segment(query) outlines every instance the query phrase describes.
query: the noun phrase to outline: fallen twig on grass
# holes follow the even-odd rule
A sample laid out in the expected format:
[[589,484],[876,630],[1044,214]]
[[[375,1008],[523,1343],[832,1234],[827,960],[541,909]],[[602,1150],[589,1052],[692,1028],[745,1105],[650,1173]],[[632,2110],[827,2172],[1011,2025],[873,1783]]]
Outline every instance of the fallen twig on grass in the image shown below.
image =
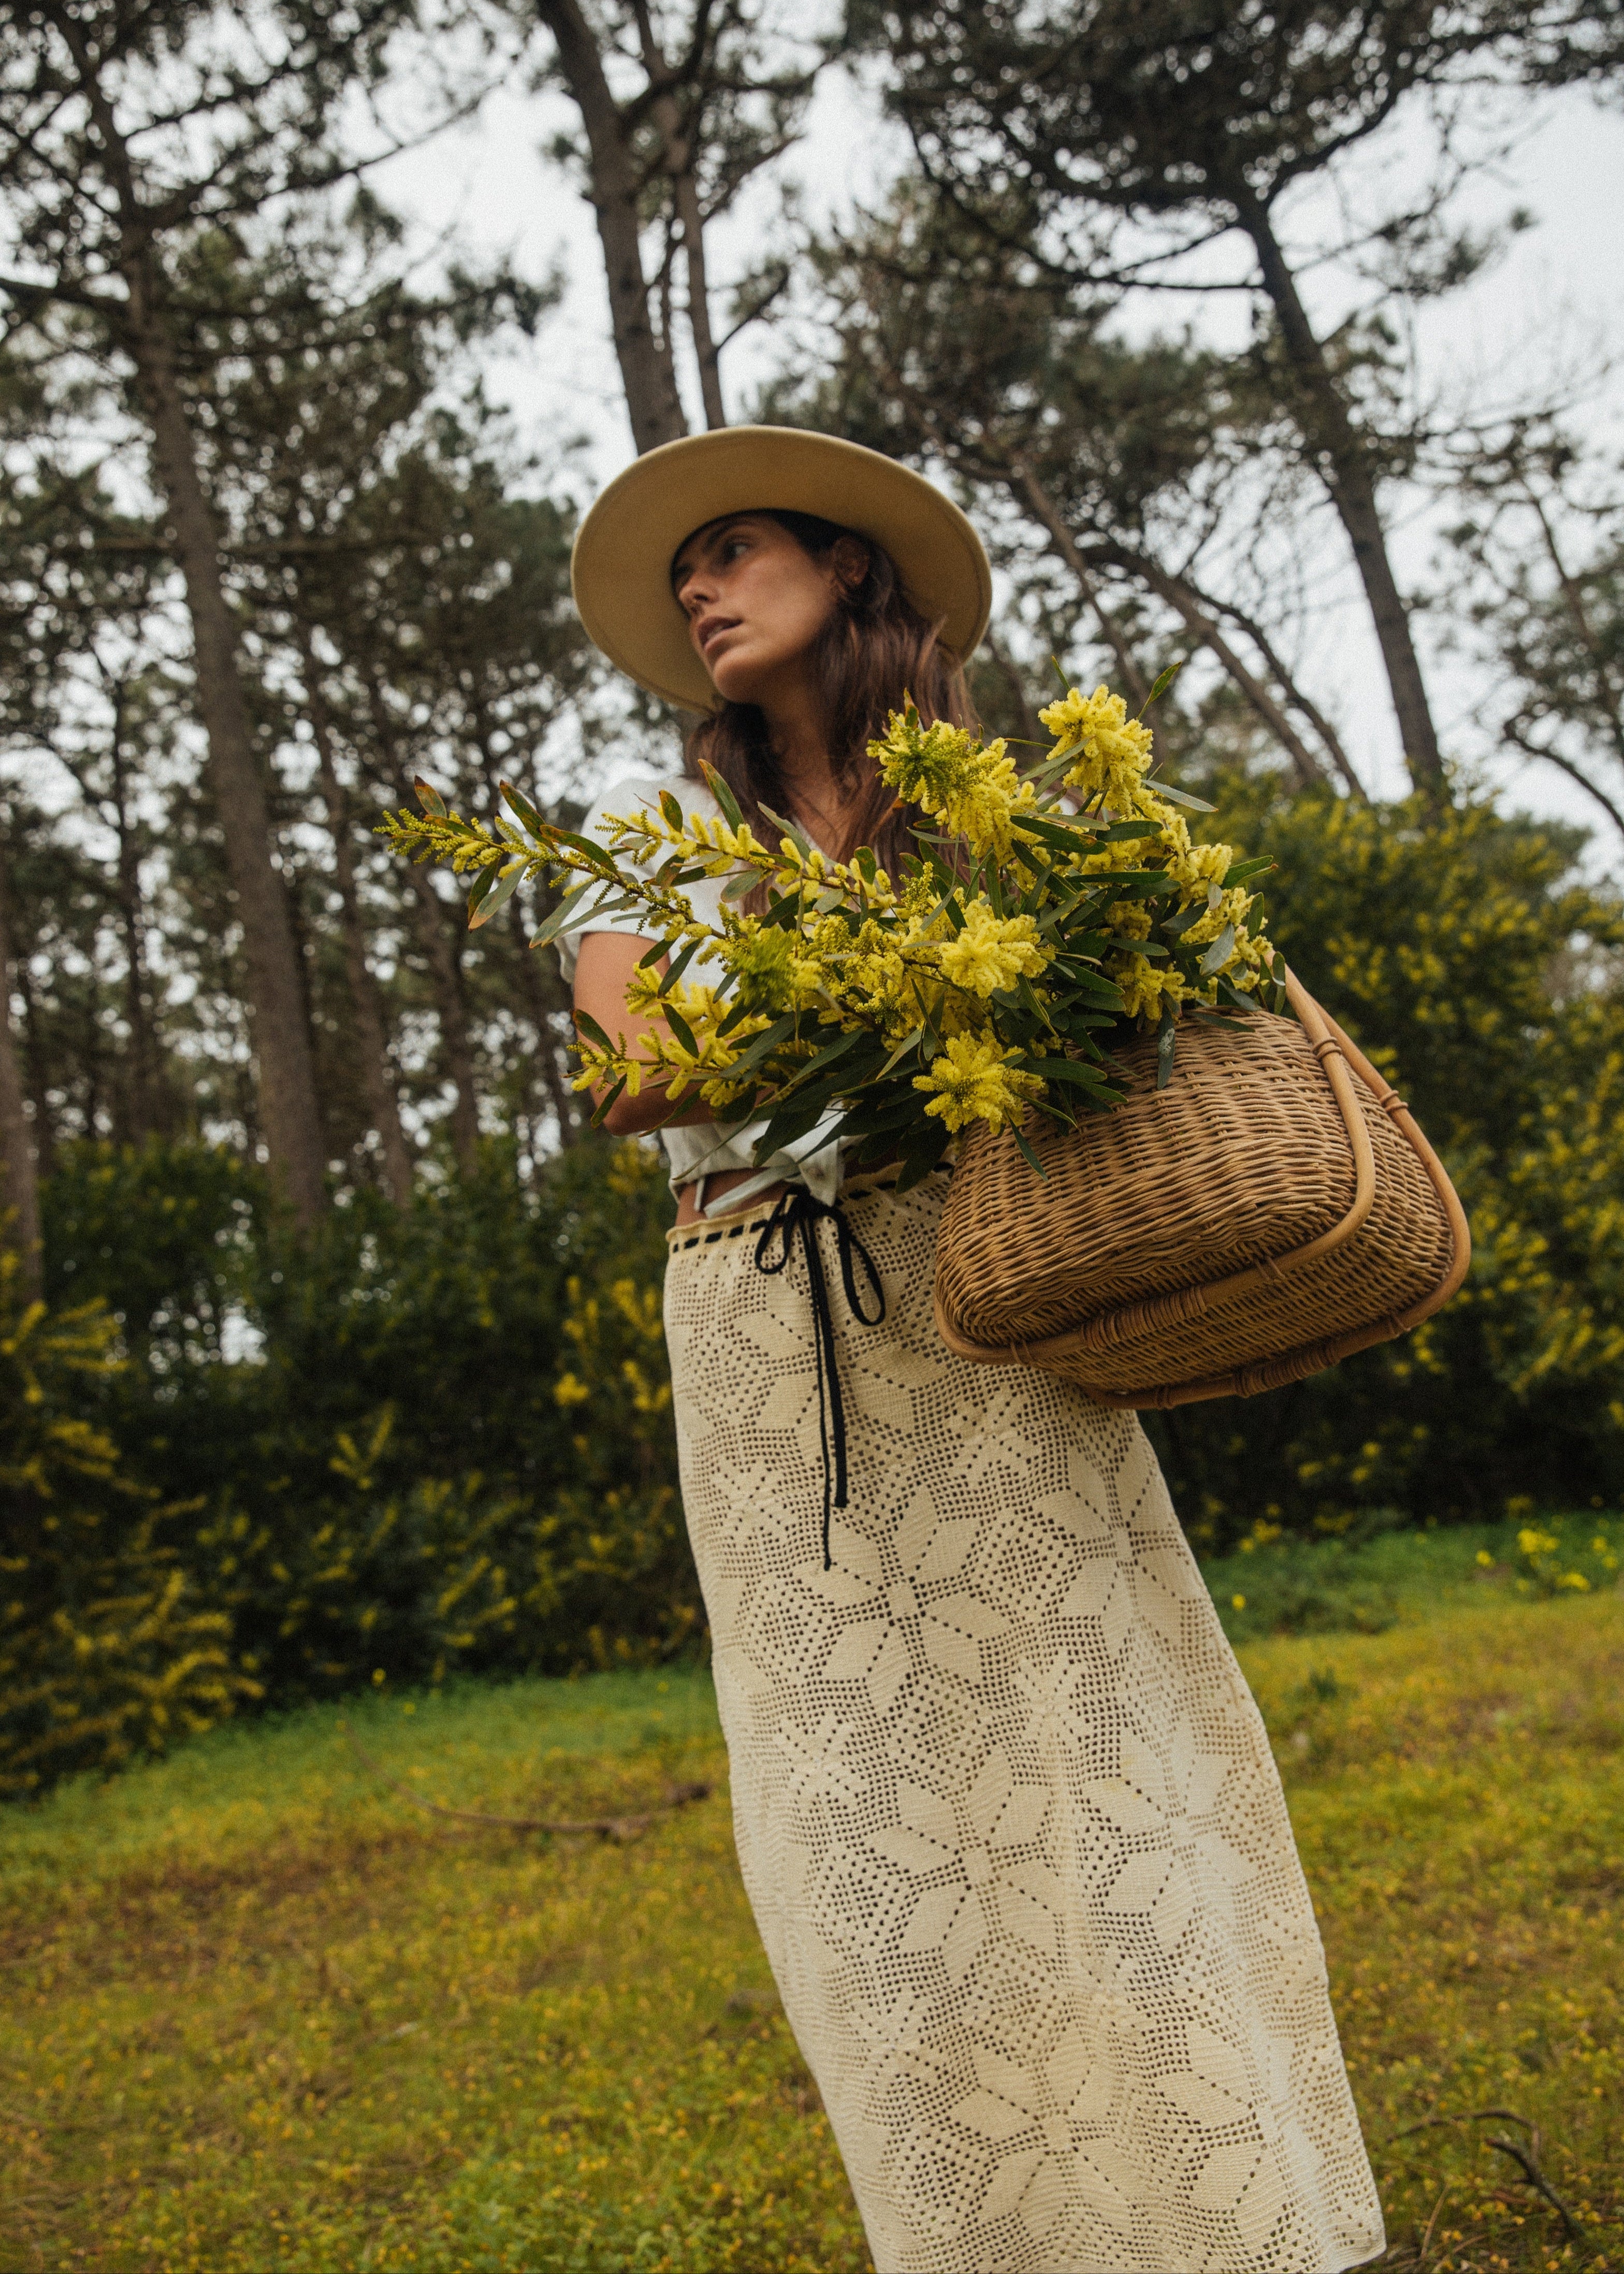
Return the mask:
[[1533,2156],[1511,2142],[1491,2137],[1485,2144],[1513,2159],[1523,2172],[1529,2183],[1558,2213],[1571,2240],[1583,2241],[1583,2231],[1570,2210],[1545,2178]]
[[[1497,2107],[1471,2112],[1442,2114],[1415,2123],[1389,2136],[1387,2146],[1423,2131],[1455,2124],[1470,2124],[1492,2120],[1508,2121],[1522,2127],[1530,2135],[1530,2146],[1526,2150],[1509,2141],[1489,2136],[1484,2144],[1510,2157],[1522,2170],[1529,2185],[1558,2213],[1571,2240],[1583,2243],[1585,2240],[1582,2226],[1544,2174],[1538,2161],[1541,2142],[1539,2127],[1515,2111]],[[1429,2221],[1428,2240],[1432,2230]]]
[[1522,2126],[1533,2138],[1537,2155],[1540,2137],[1538,2127],[1515,2112],[1506,2108],[1493,2107],[1473,2112],[1443,2113],[1417,2122],[1390,2135],[1381,2145],[1389,2146],[1422,2131],[1454,2124],[1462,2124],[1490,2120],[1508,2121]]
[[1416,2262],[1417,2274],[1424,2274],[1433,2233],[1438,2219],[1450,2190],[1450,2184],[1447,2181],[1434,2205],[1420,2243]]
[[618,1816],[603,1816],[576,1820],[507,1816],[458,1808],[429,1800],[383,1768],[363,1748],[348,1721],[339,1723],[356,1755],[367,1770],[423,1811],[453,1820],[510,1830],[538,1832],[559,1836],[593,1837],[627,1842],[640,1837],[656,1818],[707,1798],[714,1788],[707,1782],[684,1783],[669,1788],[665,1798],[645,1810]]

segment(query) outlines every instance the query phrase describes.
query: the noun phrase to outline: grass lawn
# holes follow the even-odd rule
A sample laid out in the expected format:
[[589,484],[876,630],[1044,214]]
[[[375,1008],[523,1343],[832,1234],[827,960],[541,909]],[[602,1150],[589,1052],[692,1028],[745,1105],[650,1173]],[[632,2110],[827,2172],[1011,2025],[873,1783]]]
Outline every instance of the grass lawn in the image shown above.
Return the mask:
[[[105,1787],[84,1781],[0,1819],[0,1941],[6,1985],[0,2053],[0,2269],[105,2268],[140,2274],[360,2274],[360,2270],[666,2270],[853,2274],[869,2264],[826,2122],[778,2008],[737,1877],[723,1789],[628,1844],[462,1826],[417,1811],[361,1765],[330,1707],[282,1719],[226,1729]],[[1394,2239],[1386,2265],[1436,2274],[1624,2266],[1624,1600],[1604,1570],[1546,1598],[1506,1535],[1435,1535],[1299,1565],[1267,1546],[1209,1573],[1272,1730],[1328,1948],[1335,2002]],[[349,1716],[378,1765],[427,1797],[473,1808],[572,1817],[630,1811],[677,1783],[726,1775],[707,1678],[695,1671],[359,1700]],[[1246,1636],[1273,1585],[1291,1593],[1306,1633]]]

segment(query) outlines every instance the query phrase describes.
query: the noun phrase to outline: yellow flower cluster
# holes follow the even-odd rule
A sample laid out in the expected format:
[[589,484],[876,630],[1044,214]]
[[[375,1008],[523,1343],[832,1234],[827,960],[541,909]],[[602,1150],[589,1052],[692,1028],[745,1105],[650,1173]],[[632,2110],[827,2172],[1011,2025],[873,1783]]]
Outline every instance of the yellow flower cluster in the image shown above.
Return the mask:
[[934,1059],[925,1073],[914,1078],[913,1088],[929,1096],[926,1114],[940,1118],[953,1133],[979,1119],[996,1129],[1021,1121],[1029,1107],[1043,1096],[1044,1085],[1039,1077],[1017,1070],[1011,1063],[1017,1052],[1001,1048],[996,1038],[978,1039],[966,1034],[949,1040],[942,1055]]
[[1120,818],[1140,813],[1153,750],[1152,732],[1139,720],[1128,718],[1124,701],[1101,685],[1086,699],[1075,689],[1039,712],[1041,722],[1055,738],[1051,759],[1073,758],[1064,778],[1067,786],[1081,793],[1085,806],[1099,804]]
[[[635,1048],[584,1021],[578,1088],[663,1088],[674,1107],[695,1089],[713,1111],[786,1111],[798,1126],[838,1102],[861,1123],[861,1101],[871,1100],[865,1133],[930,1148],[973,1124],[1018,1128],[1034,1106],[1065,1115],[1092,1085],[1095,1104],[1112,1097],[1092,1031],[1121,1018],[1165,1026],[1192,1005],[1229,1007],[1273,982],[1272,953],[1252,921],[1253,896],[1230,875],[1236,859],[1227,846],[1195,844],[1176,800],[1154,780],[1151,731],[1102,685],[1086,697],[1075,689],[1041,714],[1055,741],[1045,762],[1023,776],[1004,746],[904,705],[868,751],[900,804],[936,825],[916,829],[917,854],[893,879],[867,848],[837,862],[784,824],[775,846],[759,840],[725,783],[710,775],[717,813],[687,812],[669,791],[650,809],[611,818],[608,850],[551,827],[515,800],[536,853],[504,823],[494,832],[429,806],[428,822],[395,825],[399,842],[424,840],[481,874],[472,921],[484,922],[527,862],[575,871],[581,920],[605,889],[662,944],[629,987],[627,1007],[647,1023]],[[700,921],[684,886],[727,878],[718,921]]]
[[885,739],[869,745],[869,754],[879,758],[883,777],[906,802],[918,806],[951,833],[964,838],[974,858],[1006,862],[1020,836],[1019,819],[1037,805],[1035,786],[1019,777],[1002,738],[982,746],[966,730],[940,720],[925,727],[911,703],[903,712],[892,715]]

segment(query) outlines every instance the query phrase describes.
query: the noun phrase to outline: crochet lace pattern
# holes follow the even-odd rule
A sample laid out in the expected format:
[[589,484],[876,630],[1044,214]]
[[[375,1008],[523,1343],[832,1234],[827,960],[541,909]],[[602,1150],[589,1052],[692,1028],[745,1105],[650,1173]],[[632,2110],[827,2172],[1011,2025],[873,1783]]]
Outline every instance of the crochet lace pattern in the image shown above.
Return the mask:
[[[790,2023],[818,2084],[882,2274],[1335,2274],[1382,2251],[1383,2225],[1337,2041],[1317,1929],[1263,1724],[1220,1627],[1139,1422],[1033,1370],[981,1368],[949,1354],[931,1322],[932,1262],[943,1178],[905,1195],[860,1188],[844,1202],[885,1284],[886,1319],[868,1328],[833,1305],[848,1441],[850,1506],[833,1516],[831,1570],[822,1568],[823,1486],[812,1315],[803,1263],[772,1278],[756,1270],[753,1222],[673,1233],[665,1305],[687,1516],[710,1617],[741,1871]],[[817,1225],[832,1284],[835,1239]]]

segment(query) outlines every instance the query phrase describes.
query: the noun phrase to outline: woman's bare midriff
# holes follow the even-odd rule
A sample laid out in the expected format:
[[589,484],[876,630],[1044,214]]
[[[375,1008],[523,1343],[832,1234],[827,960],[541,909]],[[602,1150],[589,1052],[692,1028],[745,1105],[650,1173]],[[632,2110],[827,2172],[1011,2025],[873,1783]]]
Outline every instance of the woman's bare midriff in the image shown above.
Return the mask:
[[[704,1205],[709,1209],[726,1194],[759,1173],[749,1168],[713,1173],[705,1179],[703,1186]],[[701,1188],[697,1180],[680,1187],[677,1226],[687,1226],[699,1220],[701,1211],[698,1197]],[[752,1196],[750,1204],[769,1214],[785,1188],[781,1181]]]

